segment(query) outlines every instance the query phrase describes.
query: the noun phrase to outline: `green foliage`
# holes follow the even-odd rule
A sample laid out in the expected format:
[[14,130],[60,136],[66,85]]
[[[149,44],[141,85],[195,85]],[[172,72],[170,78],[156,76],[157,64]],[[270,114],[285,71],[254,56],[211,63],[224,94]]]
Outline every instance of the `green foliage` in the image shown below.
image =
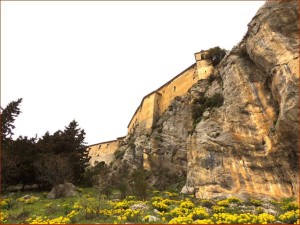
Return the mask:
[[226,50],[221,48],[218,46],[216,46],[216,47],[208,49],[207,52],[206,58],[208,58],[212,60],[213,67],[214,66],[215,66],[219,64],[222,59],[226,54]]
[[80,129],[78,123],[74,120],[62,131],[58,131],[51,135],[47,132],[42,138],[40,138],[37,144],[39,151],[41,155],[47,154],[58,155],[64,157],[66,157],[68,162],[73,172],[73,181],[77,184],[82,183],[84,177],[85,169],[88,165],[89,159],[84,140],[85,138],[85,133],[83,129]]
[[34,166],[37,174],[37,179],[39,182],[48,184],[52,186],[53,187],[56,185],[61,184],[67,182],[73,182],[74,176],[74,170],[72,169],[72,165],[68,156],[64,154],[62,154],[56,155],[52,153],[47,153],[39,155],[38,159],[34,162]]
[[193,124],[195,125],[201,121],[203,113],[209,108],[219,107],[223,105],[224,98],[223,97],[220,93],[216,93],[211,97],[202,97],[194,102],[192,108],[192,112]]
[[78,127],[78,123],[74,120],[62,131],[58,131],[51,135],[47,131],[44,136],[37,141],[36,138],[20,137],[14,141],[12,138],[15,118],[21,113],[19,106],[23,99],[19,99],[8,104],[6,108],[1,111],[1,141],[2,156],[1,154],[2,167],[1,174],[2,180],[1,184],[4,189],[9,185],[23,184],[22,190],[28,184],[34,184],[53,185],[59,182],[69,181],[73,180],[77,184],[82,182],[84,173],[89,161],[88,153],[84,141],[86,132]]
[[137,199],[145,200],[147,197],[148,182],[147,181],[147,174],[146,170],[142,169],[137,169],[135,170],[134,170],[131,176],[133,194],[139,198]]
[[22,100],[22,98],[20,98],[16,101],[13,101],[8,104],[1,112],[1,139],[2,149],[5,147],[6,141],[10,139],[11,140],[13,134],[15,134],[11,131],[16,127],[13,124],[15,120],[15,119],[21,112],[19,106],[21,104]]
[[121,149],[117,149],[114,153],[115,159],[120,160],[122,160],[125,153],[125,152],[124,148],[123,150]]

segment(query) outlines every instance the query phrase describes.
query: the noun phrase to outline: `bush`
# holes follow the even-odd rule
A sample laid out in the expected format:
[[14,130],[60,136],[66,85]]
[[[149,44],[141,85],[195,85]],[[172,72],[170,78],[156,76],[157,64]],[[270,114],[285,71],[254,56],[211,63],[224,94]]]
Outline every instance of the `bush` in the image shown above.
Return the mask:
[[124,153],[125,155],[125,150],[118,149],[114,154],[114,155],[117,160],[120,159],[120,160],[123,159]]
[[223,96],[219,93],[217,93],[211,97],[203,97],[195,101],[194,102],[192,108],[192,116],[194,125],[200,122],[202,118],[202,116],[206,109],[210,108],[219,107],[223,105],[224,100]]
[[285,223],[292,224],[296,222],[297,222],[297,221],[299,218],[299,210],[292,210],[280,215],[279,218],[279,219]]
[[147,177],[146,171],[143,169],[138,169],[134,171],[133,172],[131,177],[132,181],[132,186],[133,194],[137,196],[139,199],[144,200],[146,199],[147,195],[148,184],[146,179]]
[[212,61],[213,66],[217,66],[224,57],[226,54],[226,50],[224,49],[222,49],[218,46],[214,47],[207,50],[207,54],[206,58],[213,60]]

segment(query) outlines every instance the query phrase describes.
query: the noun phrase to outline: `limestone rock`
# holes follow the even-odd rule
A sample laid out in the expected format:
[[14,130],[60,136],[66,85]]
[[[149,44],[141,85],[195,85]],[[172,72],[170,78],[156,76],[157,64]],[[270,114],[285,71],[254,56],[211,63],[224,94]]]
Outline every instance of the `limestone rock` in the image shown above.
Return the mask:
[[149,215],[147,219],[148,220],[145,220],[143,219],[144,222],[156,222],[160,220],[160,219],[154,216],[150,215]]
[[[211,198],[220,199],[231,196],[236,196],[245,200],[251,197],[262,199],[267,198],[279,198],[299,195],[299,150],[299,97],[298,93],[299,75],[299,26],[298,1],[267,1],[259,10],[248,25],[248,31],[244,37],[222,60],[208,79],[200,80],[192,86],[187,93],[179,98],[175,98],[171,105],[160,117],[155,119],[151,132],[146,133],[140,130],[129,134],[120,149],[125,152],[123,158],[114,162],[115,173],[125,162],[133,168],[143,167],[153,172],[148,181],[151,185],[159,187],[169,183],[178,184],[186,177],[186,184],[181,186],[183,193],[189,193],[191,188],[198,198]],[[222,106],[206,108],[199,123],[193,125],[193,104],[203,97],[210,98],[216,94],[220,94],[224,100]]]
[[195,188],[193,187],[189,187],[186,185],[182,188],[181,193],[184,194],[194,194]]
[[55,199],[65,197],[71,197],[76,195],[77,194],[78,194],[76,187],[71,183],[63,183],[65,184],[60,184],[55,186],[47,196],[48,199]]
[[249,29],[244,39],[223,59],[216,72],[221,74],[223,86],[224,105],[218,108],[205,120],[197,124],[194,134],[188,138],[187,151],[188,171],[187,184],[199,188],[197,197],[211,198],[225,195],[229,193],[242,196],[254,196],[258,198],[265,196],[276,198],[294,196],[299,194],[298,147],[299,123],[298,119],[299,107],[298,87],[299,77],[299,66],[298,62],[299,42],[298,8],[297,1],[290,1],[279,3],[275,1],[271,3],[267,2],[258,12],[249,24]]
[[144,211],[149,209],[150,208],[146,205],[148,204],[142,203],[137,203],[139,204],[135,204],[131,206],[130,205],[130,209],[135,210],[140,210]]

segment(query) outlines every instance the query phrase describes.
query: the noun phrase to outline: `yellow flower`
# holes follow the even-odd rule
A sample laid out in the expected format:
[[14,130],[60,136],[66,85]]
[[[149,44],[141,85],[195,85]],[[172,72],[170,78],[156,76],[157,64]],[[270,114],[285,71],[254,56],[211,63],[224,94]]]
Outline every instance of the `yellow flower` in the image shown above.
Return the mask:
[[299,220],[299,210],[293,210],[289,211],[285,213],[280,215],[279,218],[282,222],[292,224],[298,221],[296,220]]
[[8,212],[0,212],[0,222],[2,223],[6,223],[8,218],[10,217],[8,216],[10,216]]
[[193,202],[190,201],[190,200],[186,200],[182,202],[181,201],[180,207],[183,208],[191,209],[195,207],[193,203]]
[[161,202],[156,201],[152,202],[152,204],[157,210],[162,211],[168,211],[168,205],[166,205],[166,204],[162,202]]

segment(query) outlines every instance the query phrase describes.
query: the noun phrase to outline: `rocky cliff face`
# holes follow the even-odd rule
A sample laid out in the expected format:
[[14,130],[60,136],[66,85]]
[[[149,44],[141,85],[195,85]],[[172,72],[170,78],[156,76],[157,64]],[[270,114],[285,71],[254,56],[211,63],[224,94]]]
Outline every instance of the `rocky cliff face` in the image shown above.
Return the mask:
[[[282,2],[269,1],[257,13],[248,25],[249,29],[242,41],[229,52],[215,69],[209,79],[200,81],[192,87],[186,95],[175,99],[169,108],[156,122],[151,134],[135,133],[127,137],[119,150],[124,156],[115,161],[114,171],[117,173],[125,162],[137,168],[142,165],[152,171],[153,176],[148,180],[154,185],[159,186],[169,182],[187,181],[181,191],[195,193],[200,198],[214,198],[232,195],[242,197],[254,196],[259,197],[268,196],[273,198],[294,196],[299,194],[299,144],[298,140],[299,132],[299,97],[298,93],[299,81],[299,48],[298,1]],[[197,104],[206,106],[196,120],[194,116]],[[222,96],[222,104],[205,104],[215,101],[215,95]]]

